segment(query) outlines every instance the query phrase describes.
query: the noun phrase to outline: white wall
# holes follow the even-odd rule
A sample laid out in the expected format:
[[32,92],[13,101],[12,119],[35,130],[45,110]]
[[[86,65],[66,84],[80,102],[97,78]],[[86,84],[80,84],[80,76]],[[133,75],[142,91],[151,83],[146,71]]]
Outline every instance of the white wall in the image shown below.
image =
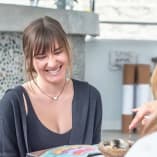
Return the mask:
[[[151,63],[151,58],[157,56],[157,41],[147,41],[125,40],[104,40],[106,39],[99,40],[93,39],[95,40],[91,40],[87,41],[86,46],[86,56],[85,61],[86,59],[85,74],[85,80],[94,85],[98,88],[101,93],[102,97],[103,107],[103,123],[102,128],[105,129],[115,129],[117,130],[121,128],[121,120],[122,100],[122,70],[120,70],[114,71],[109,68],[109,53],[115,51],[119,50],[122,51],[130,51],[138,56],[138,63]],[[128,102],[129,104],[129,99]]]

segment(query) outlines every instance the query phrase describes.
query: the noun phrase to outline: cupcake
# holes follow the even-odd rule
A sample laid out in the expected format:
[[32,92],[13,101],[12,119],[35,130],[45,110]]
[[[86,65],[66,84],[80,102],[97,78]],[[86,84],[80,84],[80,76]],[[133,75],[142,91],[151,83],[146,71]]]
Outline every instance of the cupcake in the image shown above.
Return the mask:
[[121,139],[114,139],[110,141],[103,141],[99,144],[99,148],[101,152],[106,156],[104,157],[124,157],[124,156],[133,143],[132,141],[128,141]]

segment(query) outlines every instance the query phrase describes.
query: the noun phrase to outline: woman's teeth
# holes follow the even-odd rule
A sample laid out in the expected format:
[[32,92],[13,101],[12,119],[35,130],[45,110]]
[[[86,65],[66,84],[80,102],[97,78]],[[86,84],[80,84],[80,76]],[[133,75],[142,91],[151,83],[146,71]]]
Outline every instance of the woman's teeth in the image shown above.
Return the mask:
[[60,71],[61,67],[60,65],[57,69],[53,70],[46,70],[49,72],[53,75],[55,75]]

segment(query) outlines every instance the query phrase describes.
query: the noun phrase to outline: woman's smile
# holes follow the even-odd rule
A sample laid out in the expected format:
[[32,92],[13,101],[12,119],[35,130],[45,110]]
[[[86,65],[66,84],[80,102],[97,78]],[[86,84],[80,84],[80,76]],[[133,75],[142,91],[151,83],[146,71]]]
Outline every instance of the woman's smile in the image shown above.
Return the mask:
[[60,65],[54,68],[50,68],[46,69],[46,72],[50,73],[51,75],[56,76],[58,73],[59,75],[60,70],[61,72],[62,66],[63,65]]

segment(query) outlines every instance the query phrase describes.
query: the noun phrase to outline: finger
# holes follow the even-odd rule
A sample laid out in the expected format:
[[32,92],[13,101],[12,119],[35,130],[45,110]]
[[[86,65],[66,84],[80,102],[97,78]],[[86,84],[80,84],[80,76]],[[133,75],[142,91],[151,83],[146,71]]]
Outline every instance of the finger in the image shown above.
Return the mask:
[[129,126],[129,130],[134,130],[132,129],[136,128],[137,125],[140,120],[139,119],[136,115],[135,117],[132,121]]
[[129,130],[131,130],[135,128],[136,128],[140,121],[141,122],[143,120],[144,116],[148,114],[148,111],[143,109],[139,110],[136,114],[134,118],[129,126]]
[[152,114],[149,116],[147,118],[144,125],[143,129],[143,133],[141,134],[145,135],[152,132],[157,131],[157,122],[156,124],[157,120],[157,114],[153,113],[155,114]]
[[150,115],[145,115],[142,121],[141,122],[142,125],[146,125],[152,118],[152,116]]
[[139,111],[139,108],[133,108],[131,111],[135,113]]

